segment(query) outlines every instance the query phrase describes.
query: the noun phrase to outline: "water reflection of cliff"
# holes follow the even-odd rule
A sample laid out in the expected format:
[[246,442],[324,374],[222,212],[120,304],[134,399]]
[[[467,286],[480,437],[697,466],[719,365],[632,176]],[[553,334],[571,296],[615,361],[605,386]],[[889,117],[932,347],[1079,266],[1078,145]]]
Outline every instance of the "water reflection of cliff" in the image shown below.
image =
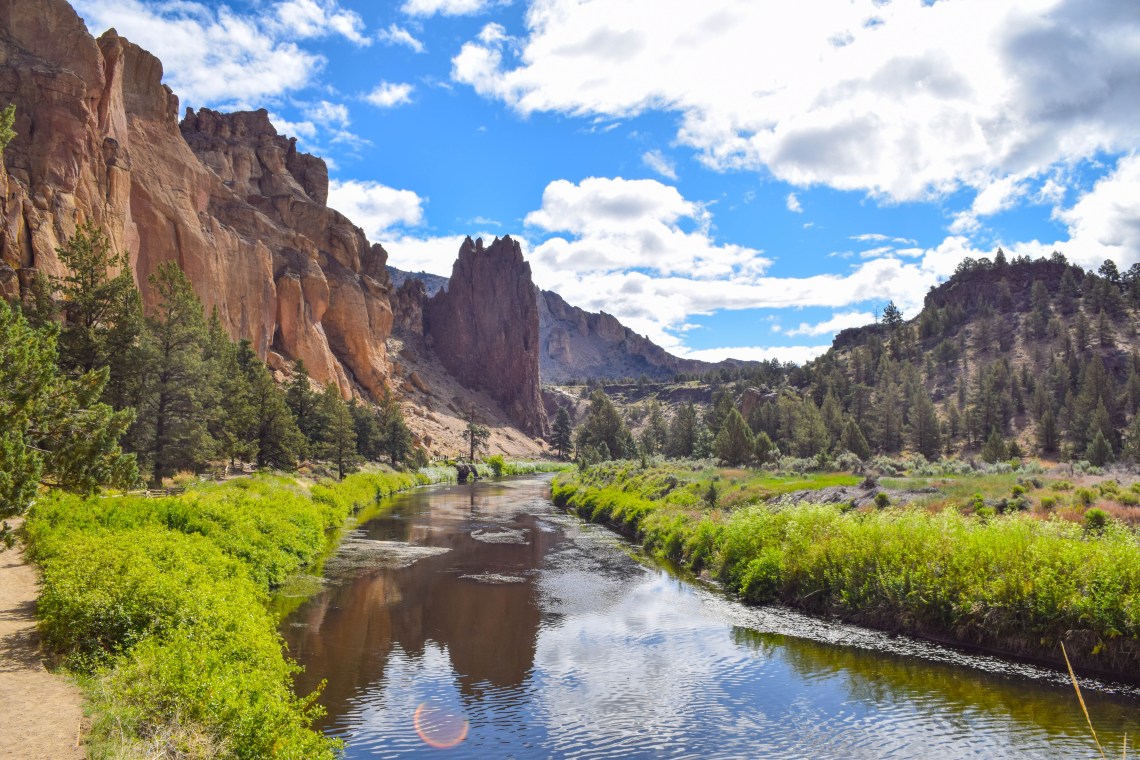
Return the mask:
[[[328,679],[321,701],[333,715],[343,712],[348,701],[381,681],[393,646],[413,657],[421,657],[430,641],[447,651],[461,694],[476,698],[484,688],[520,687],[533,667],[540,616],[534,573],[541,565],[544,554],[561,539],[559,534],[541,531],[532,516],[519,513],[519,502],[541,497],[545,490],[538,483],[530,490],[483,484],[475,487],[438,490],[401,497],[391,516],[363,525],[370,538],[449,548],[449,553],[424,558],[407,567],[374,571],[320,594],[291,616],[284,632],[292,655],[307,668],[297,676],[297,692],[308,693],[323,679]],[[483,542],[470,537],[474,528],[494,533],[507,529],[525,531],[526,544]],[[489,573],[523,579],[519,582],[489,583],[460,576]]]

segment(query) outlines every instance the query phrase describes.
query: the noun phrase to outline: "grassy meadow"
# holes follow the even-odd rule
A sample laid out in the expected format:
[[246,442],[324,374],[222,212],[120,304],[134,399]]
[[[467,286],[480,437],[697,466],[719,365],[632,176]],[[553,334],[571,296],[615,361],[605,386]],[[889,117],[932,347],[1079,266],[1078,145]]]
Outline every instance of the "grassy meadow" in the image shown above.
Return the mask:
[[699,464],[669,463],[643,467],[635,462],[612,462],[554,480],[554,500],[588,519],[609,523],[637,537],[652,553],[718,579],[749,603],[779,602],[887,630],[902,631],[1060,663],[1062,641],[1077,666],[1130,679],[1140,678],[1140,542],[1129,520],[1137,491],[1109,479],[1081,477],[1080,483],[1038,474],[1002,473],[885,479],[871,496],[818,504],[809,496],[792,505],[773,496],[857,485],[864,479],[843,472],[780,476],[764,471],[722,470]]

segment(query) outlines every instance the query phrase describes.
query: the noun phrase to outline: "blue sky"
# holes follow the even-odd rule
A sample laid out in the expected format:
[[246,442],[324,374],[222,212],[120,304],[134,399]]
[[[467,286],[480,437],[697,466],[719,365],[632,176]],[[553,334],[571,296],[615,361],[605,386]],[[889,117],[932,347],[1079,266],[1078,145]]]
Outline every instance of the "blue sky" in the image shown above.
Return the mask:
[[889,299],[914,315],[929,287],[948,276],[965,256],[991,256],[999,245],[1012,255],[1041,256],[1057,249],[1087,267],[1111,258],[1124,268],[1140,260],[1140,18],[1131,0],[839,0],[825,4],[768,0],[412,0],[384,3],[361,0],[76,0],[95,35],[110,27],[158,55],[184,107],[267,108],[278,129],[330,163],[330,205],[345,213],[387,249],[393,266],[447,275],[463,235],[520,238],[537,282],[585,309],[608,311],[675,353],[710,359],[775,357],[800,362],[823,351],[837,330],[870,321]]

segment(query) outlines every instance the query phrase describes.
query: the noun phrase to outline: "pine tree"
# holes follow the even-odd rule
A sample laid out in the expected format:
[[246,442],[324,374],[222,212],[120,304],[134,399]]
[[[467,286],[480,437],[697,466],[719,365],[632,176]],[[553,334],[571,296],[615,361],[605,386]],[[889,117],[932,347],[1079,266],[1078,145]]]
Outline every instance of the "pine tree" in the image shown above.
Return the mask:
[[606,450],[614,457],[623,458],[636,455],[636,447],[630,434],[616,407],[603,390],[599,388],[592,393],[585,418],[576,435],[576,447],[580,449],[586,446],[592,446],[602,452],[604,443]]
[[859,426],[854,419],[847,419],[841,441],[841,447],[845,450],[850,452],[856,456],[861,460],[866,460],[870,458],[871,454],[871,450],[863,433]]
[[291,469],[296,466],[300,451],[304,445],[303,437],[286,402],[285,394],[277,386],[267,367],[257,356],[248,340],[241,340],[237,350],[237,365],[244,376],[248,394],[249,419],[252,426],[244,438],[254,447],[258,466],[282,469]]
[[721,428],[715,439],[714,450],[717,457],[728,465],[741,465],[746,463],[752,458],[754,450],[754,440],[752,432],[738,410],[734,406],[723,421]]
[[565,407],[559,407],[554,423],[552,437],[552,445],[557,449],[559,458],[565,458],[567,453],[571,448],[573,444],[573,437],[572,423],[568,412]]
[[1046,409],[1040,420],[1037,430],[1037,437],[1038,443],[1043,453],[1052,453],[1056,451],[1059,441],[1059,437],[1056,420],[1054,415],[1052,409]]
[[486,444],[490,437],[490,430],[486,427],[475,422],[473,412],[468,415],[467,425],[462,433],[462,438],[468,444],[469,450],[468,458],[473,462],[474,461],[476,452],[483,448]]
[[158,486],[162,480],[180,470],[194,470],[211,455],[214,444],[207,431],[203,402],[209,392],[203,357],[206,333],[202,307],[185,275],[174,262],[168,262],[160,266],[150,279],[158,300],[154,314],[146,319],[144,367],[147,373],[134,434],[136,449],[150,468],[152,483]]
[[940,451],[941,445],[939,422],[936,411],[925,389],[920,388],[915,391],[910,418],[910,428],[912,444],[916,450],[929,460],[936,459]]
[[106,236],[89,221],[80,226],[64,246],[55,249],[60,261],[69,271],[65,276],[53,279],[53,285],[61,295],[64,325],[59,338],[59,362],[62,369],[73,377],[103,367],[110,367],[111,376],[105,390],[107,401],[120,408],[127,404],[127,389],[138,372],[136,346],[143,324],[142,302],[131,273],[129,258],[126,252],[114,253]]
[[755,435],[754,442],[754,454],[757,461],[761,464],[765,464],[774,456],[778,456],[779,452],[770,438],[764,431],[760,431]]
[[367,404],[358,402],[353,398],[348,404],[353,421],[357,451],[361,458],[367,461],[378,461],[384,452],[383,445],[383,436],[378,413]]
[[994,463],[1005,459],[1007,455],[1007,448],[1004,439],[997,428],[993,428],[982,447],[981,454],[982,459],[989,463]]
[[330,383],[325,388],[319,399],[322,415],[327,421],[320,443],[321,456],[336,466],[339,479],[343,479],[345,475],[353,471],[360,461],[356,449],[356,438],[352,415],[334,384]]
[[884,308],[882,315],[882,322],[889,330],[894,330],[901,326],[903,321],[901,310],[890,300]]
[[396,465],[405,460],[411,455],[414,445],[414,439],[411,431],[407,426],[400,406],[388,395],[386,390],[384,411],[381,417],[381,427],[382,449],[389,457],[391,464]]
[[1097,430],[1093,438],[1090,442],[1085,451],[1085,457],[1089,463],[1099,467],[1103,466],[1113,460],[1113,451],[1110,444],[1102,432]]
[[0,418],[5,422],[0,429],[0,518],[18,514],[27,507],[41,484],[87,495],[103,484],[126,487],[137,481],[136,458],[123,452],[118,442],[134,416],[130,410],[115,411],[99,401],[108,374],[105,368],[86,373],[75,380],[64,377],[57,368],[56,325],[32,328],[19,312],[0,299]]
[[286,401],[299,429],[305,438],[305,445],[299,453],[301,457],[309,456],[309,449],[318,445],[325,422],[320,415],[319,395],[312,387],[309,374],[302,360],[296,359],[292,368],[292,376],[286,387]]
[[203,358],[207,375],[210,379],[203,402],[207,415],[207,431],[217,445],[217,453],[232,462],[253,460],[257,453],[257,442],[251,434],[254,424],[254,412],[251,402],[248,378],[239,365],[238,348],[229,338],[221,323],[216,307],[208,323]]

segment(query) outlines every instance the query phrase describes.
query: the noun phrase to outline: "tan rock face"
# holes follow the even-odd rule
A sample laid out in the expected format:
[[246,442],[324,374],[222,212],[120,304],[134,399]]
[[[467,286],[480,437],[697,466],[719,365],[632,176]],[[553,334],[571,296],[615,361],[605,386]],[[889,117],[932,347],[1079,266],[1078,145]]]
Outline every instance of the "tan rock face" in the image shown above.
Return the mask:
[[93,219],[108,235],[117,250],[127,250],[147,305],[153,304],[146,279],[163,261],[178,261],[208,309],[216,307],[232,336],[250,339],[263,359],[272,349],[285,359],[303,358],[318,383],[335,382],[347,397],[358,385],[371,394],[380,395],[388,377],[385,343],[393,324],[385,250],[369,244],[361,230],[327,205],[328,175],[324,161],[297,151],[295,141],[278,136],[265,111],[223,114],[203,109],[178,122],[178,98],[161,83],[162,65],[156,57],[110,31],[96,41],[64,0],[0,0],[0,103],[16,103],[18,136],[5,151],[0,183],[0,286],[8,296],[36,270],[62,274],[55,251],[83,220]]
[[529,434],[537,436],[546,434],[547,420],[540,394],[539,365],[538,305],[529,265],[524,261],[519,243],[505,236],[484,249],[482,241],[465,240],[454,266],[447,290],[440,292],[424,303],[424,334],[445,367],[466,387],[485,391],[502,405],[512,421]]

